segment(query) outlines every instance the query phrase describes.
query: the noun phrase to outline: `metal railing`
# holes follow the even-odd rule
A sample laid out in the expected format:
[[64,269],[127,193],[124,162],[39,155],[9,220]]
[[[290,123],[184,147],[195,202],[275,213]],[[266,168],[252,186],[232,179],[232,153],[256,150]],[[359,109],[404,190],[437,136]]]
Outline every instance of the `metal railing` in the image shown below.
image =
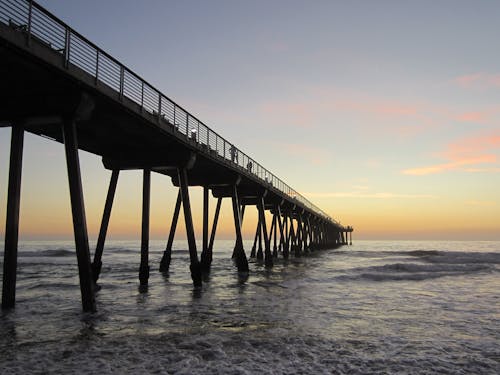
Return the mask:
[[215,157],[220,157],[232,164],[243,173],[257,178],[271,189],[276,189],[309,210],[335,224],[340,224],[253,159],[211,129],[198,119],[118,61],[60,20],[35,2],[27,0],[0,0],[0,22],[5,24],[26,34],[27,43],[36,40],[60,54],[65,66],[74,65],[95,78],[95,85],[105,85],[115,91],[119,101],[130,100],[140,106],[141,110],[155,116],[160,124],[169,127],[180,136],[185,137],[187,142],[191,142],[203,151]]

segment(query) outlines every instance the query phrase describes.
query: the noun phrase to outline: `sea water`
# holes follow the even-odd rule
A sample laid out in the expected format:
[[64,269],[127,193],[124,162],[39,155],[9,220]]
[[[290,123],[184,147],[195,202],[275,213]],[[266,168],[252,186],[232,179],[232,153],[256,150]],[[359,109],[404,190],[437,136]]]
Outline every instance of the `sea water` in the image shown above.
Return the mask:
[[271,270],[252,260],[248,279],[238,274],[231,260],[232,242],[217,242],[211,273],[200,291],[193,289],[189,271],[189,255],[183,242],[175,243],[170,273],[162,274],[157,270],[165,241],[152,242],[150,252],[151,273],[147,290],[139,288],[138,274],[140,255],[139,242],[108,241],[106,245],[95,314],[82,313],[76,259],[72,242],[22,242],[19,249],[16,308],[0,315],[0,374],[48,373],[109,374],[405,374],[500,374],[500,242],[422,242],[356,241],[353,245],[314,253],[285,261],[280,256]]

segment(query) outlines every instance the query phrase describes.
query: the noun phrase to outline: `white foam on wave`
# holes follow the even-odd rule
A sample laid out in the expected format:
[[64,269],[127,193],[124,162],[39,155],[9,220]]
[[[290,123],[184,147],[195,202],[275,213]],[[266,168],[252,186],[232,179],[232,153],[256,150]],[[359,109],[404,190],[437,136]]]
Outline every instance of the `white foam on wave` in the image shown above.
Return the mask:
[[[357,257],[370,258],[379,264],[355,267],[347,270],[340,270],[341,274],[335,276],[336,280],[347,280],[366,279],[374,281],[386,281],[409,280],[417,281],[448,276],[457,276],[481,273],[495,273],[500,272],[500,253],[488,252],[468,252],[425,250],[416,250],[412,251],[371,251],[353,252],[353,256]],[[386,262],[386,264],[379,263]]]
[[480,263],[476,264],[460,264],[462,263],[450,264],[445,263],[431,264],[401,263],[395,263],[378,266],[374,266],[363,268],[358,268],[350,270],[350,274],[339,276],[340,279],[367,279],[375,281],[406,280],[411,280],[415,281],[438,278],[448,276],[458,276],[472,274],[482,272],[498,272],[497,268],[493,265]]
[[75,252],[76,251],[63,248],[57,248],[59,249],[55,249],[35,250],[36,251],[28,250],[23,250],[19,252],[19,257],[28,257],[26,258],[35,257],[60,257],[75,256]]
[[498,362],[475,353],[461,358],[447,353],[447,347],[437,348],[427,347],[412,343],[404,350],[389,337],[380,341],[378,345],[361,340],[348,339],[326,340],[320,337],[280,329],[258,334],[253,333],[223,334],[201,332],[197,334],[144,335],[139,333],[135,335],[104,337],[91,334],[84,338],[80,337],[65,343],[49,342],[42,348],[36,348],[29,345],[13,345],[0,356],[3,366],[1,374],[44,373],[115,374],[159,373],[164,374],[346,374],[377,373],[397,374],[402,372],[456,374],[458,369],[471,373],[493,374],[499,369]]
[[474,252],[470,253],[464,252],[438,252],[436,255],[425,257],[425,261],[435,263],[458,264],[483,264],[500,265],[500,253],[482,253]]

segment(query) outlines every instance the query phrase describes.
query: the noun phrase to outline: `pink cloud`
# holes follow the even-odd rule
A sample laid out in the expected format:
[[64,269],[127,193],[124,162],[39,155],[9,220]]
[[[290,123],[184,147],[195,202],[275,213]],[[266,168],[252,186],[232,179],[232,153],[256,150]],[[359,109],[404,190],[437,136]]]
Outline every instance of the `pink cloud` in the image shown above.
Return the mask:
[[474,173],[499,173],[500,171],[500,167],[493,167],[489,168],[468,168],[464,169],[464,171]]
[[493,150],[500,150],[500,134],[493,134],[491,135],[475,137],[462,139],[456,142],[449,144],[442,155],[451,160],[460,160],[466,157],[468,158],[476,156],[479,154]]
[[[265,118],[267,122],[280,127],[293,127],[305,129],[313,129],[334,123],[341,118],[360,125],[356,128],[362,130],[362,137],[385,137],[389,134],[400,139],[414,138],[419,135],[440,129],[453,127],[458,122],[485,125],[491,126],[497,124],[500,119],[500,105],[486,107],[454,108],[428,102],[424,100],[419,101],[379,97],[357,92],[329,87],[313,86],[304,87],[300,86],[293,90],[292,98],[277,99],[263,102],[257,110]],[[458,80],[463,85],[471,84],[476,81],[483,79],[480,74],[462,77]]]
[[274,41],[267,44],[267,49],[271,51],[271,52],[278,53],[285,52],[289,50],[289,45],[282,41]]
[[500,74],[493,74],[485,73],[479,72],[481,73],[477,73],[466,75],[460,76],[453,79],[453,82],[459,86],[465,88],[479,88],[500,87]]
[[265,116],[275,118],[284,124],[291,125],[302,128],[309,128],[315,126],[314,115],[317,111],[312,104],[305,102],[285,102],[275,101],[266,103],[262,106],[262,110]]
[[[422,167],[407,169],[402,171],[403,174],[412,175],[424,175],[440,173],[452,170],[459,170],[469,172],[499,172],[497,153],[500,151],[500,135],[493,134],[491,135],[466,138],[453,143],[449,144],[444,151],[438,154],[443,158],[448,160],[448,162]],[[496,164],[492,167],[481,167],[485,164]]]
[[495,206],[497,202],[493,201],[474,200],[470,200],[465,202],[466,204],[474,206],[479,206],[488,207]]
[[415,116],[418,114],[418,110],[417,106],[413,105],[404,104],[398,103],[374,103],[372,108],[373,112],[381,115],[394,116]]
[[[321,92],[293,100],[279,100],[269,101],[261,104],[260,111],[265,118],[276,126],[291,126],[304,129],[313,129],[334,122],[342,116],[357,117],[356,122],[367,125],[362,127],[368,132],[375,132],[378,136],[382,132],[403,137],[413,136],[427,127],[426,116],[422,114],[419,105],[408,103],[372,98],[347,98],[342,94]],[[370,125],[377,121],[380,125],[376,128]]]
[[473,112],[465,112],[458,115],[454,118],[458,121],[463,122],[484,123],[487,122],[489,117],[487,113],[483,112],[475,111]]
[[330,102],[329,104],[338,110],[353,112],[364,113],[362,114],[376,115],[387,118],[415,116],[419,113],[419,106],[412,104],[403,103],[394,101],[375,99],[377,98],[369,98],[364,100],[362,99],[353,100],[345,99],[336,99]]
[[475,74],[465,75],[457,77],[453,80],[454,82],[460,86],[465,87],[469,87],[481,80],[482,73],[477,73]]
[[323,193],[307,192],[301,193],[305,196],[315,198],[358,198],[381,199],[433,199],[437,197],[433,195],[421,194],[404,194],[388,192],[379,192],[373,193],[354,191],[350,191],[348,192],[329,192]]
[[474,165],[488,163],[494,163],[498,160],[495,155],[485,155],[480,157],[468,159],[463,159],[448,163],[440,164],[424,167],[403,170],[403,174],[412,175],[424,175],[440,173],[451,170],[455,170],[459,169],[464,166],[469,165]]
[[315,165],[324,165],[330,160],[328,152],[324,149],[311,147],[306,145],[293,143],[294,144],[285,144],[281,145],[284,149],[289,155],[298,156],[302,158],[306,158],[309,162]]

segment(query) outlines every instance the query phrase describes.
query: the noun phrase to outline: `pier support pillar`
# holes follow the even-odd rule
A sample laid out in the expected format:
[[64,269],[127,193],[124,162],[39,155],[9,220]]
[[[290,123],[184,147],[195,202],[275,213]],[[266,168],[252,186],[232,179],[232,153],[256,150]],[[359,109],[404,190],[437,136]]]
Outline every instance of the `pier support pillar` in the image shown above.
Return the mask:
[[278,205],[277,208],[277,217],[278,227],[280,232],[280,236],[278,250],[279,252],[283,252],[284,246],[284,232],[282,218],[282,214],[280,205]]
[[216,209],[213,221],[212,228],[208,249],[207,260],[211,266],[213,254],[213,248],[218,222],[220,211],[222,200],[222,198],[218,198]]
[[262,223],[259,214],[258,229],[258,240],[257,253],[256,258],[259,260],[263,260],[264,258],[263,248],[262,239]]
[[272,235],[273,241],[273,257],[277,258],[278,257],[277,238],[277,229],[278,231],[277,224],[277,213],[275,208],[275,211],[273,215],[273,222],[271,230],[273,237]]
[[264,197],[259,198],[257,203],[259,212],[259,216],[261,224],[262,230],[262,234],[264,238],[265,254],[265,267],[273,267],[273,261],[272,254],[270,248],[270,240],[268,235],[265,214]]
[[289,237],[290,249],[291,253],[293,251],[295,255],[296,256],[297,256],[297,252],[296,237],[293,220],[293,214],[291,214],[290,217],[290,230]]
[[67,166],[72,213],[74,232],[76,251],[79,273],[82,304],[83,310],[87,312],[92,312],[96,311],[93,286],[93,281],[90,257],[83,193],[78,153],[78,149],[76,125],[73,119],[65,119],[63,125],[63,135]]
[[289,255],[289,232],[288,215],[287,211],[285,211],[284,216],[284,238],[283,257],[284,259],[288,259]]
[[192,280],[195,287],[202,287],[202,276],[201,265],[199,261],[197,253],[195,235],[192,217],[189,194],[187,174],[186,168],[182,168],[178,170],[178,175],[183,207],[189,250],[190,258],[190,268]]
[[296,257],[300,257],[302,255],[303,249],[303,234],[302,221],[302,217],[300,212],[298,212],[297,217],[297,223],[296,238],[297,242],[295,254]]
[[241,220],[241,225],[243,226],[244,215],[245,213],[246,206],[247,205],[243,204],[240,206]]
[[260,222],[258,217],[257,220],[257,225],[255,235],[250,257],[253,258],[257,257],[256,256],[256,251],[257,241],[259,240],[260,228]]
[[311,224],[311,217],[309,214],[307,217],[307,237],[309,241],[308,250],[310,251],[314,251],[314,246],[312,236],[312,232],[313,230]]
[[302,217],[302,235],[303,251],[306,253],[310,252],[309,251],[308,240],[307,217],[306,219],[303,215]]
[[238,272],[249,272],[248,261],[246,255],[244,251],[242,235],[241,228],[241,219],[240,206],[237,193],[237,189],[236,185],[233,185],[232,192],[232,201],[234,221],[235,224],[236,240],[233,257],[237,266]]
[[113,203],[119,174],[119,170],[113,170],[111,177],[102,218],[96,249],[94,256],[94,260],[92,264],[92,272],[94,283],[97,283],[101,271],[102,265],[102,256],[108,227]]
[[178,193],[175,207],[171,225],[168,239],[166,249],[163,254],[160,262],[160,266],[159,271],[162,272],[168,272],[171,261],[171,257],[172,247],[179,215],[181,203],[182,203],[181,191],[179,187],[179,191]]
[[203,272],[208,273],[210,270],[211,261],[209,261],[208,246],[209,246],[208,241],[208,227],[209,205],[209,190],[207,186],[203,186],[203,217],[202,240],[201,266]]
[[3,270],[2,309],[14,308],[15,303],[17,265],[18,241],[20,200],[21,186],[22,163],[24,136],[24,129],[22,124],[14,123],[11,129],[11,140],[10,159],[8,189],[6,226],[5,233],[4,261]]
[[151,172],[148,168],[143,171],[143,189],[142,212],[142,220],[141,243],[141,260],[140,264],[139,275],[140,285],[144,286],[148,284],[150,266],[149,268],[149,244],[150,210],[150,188]]

